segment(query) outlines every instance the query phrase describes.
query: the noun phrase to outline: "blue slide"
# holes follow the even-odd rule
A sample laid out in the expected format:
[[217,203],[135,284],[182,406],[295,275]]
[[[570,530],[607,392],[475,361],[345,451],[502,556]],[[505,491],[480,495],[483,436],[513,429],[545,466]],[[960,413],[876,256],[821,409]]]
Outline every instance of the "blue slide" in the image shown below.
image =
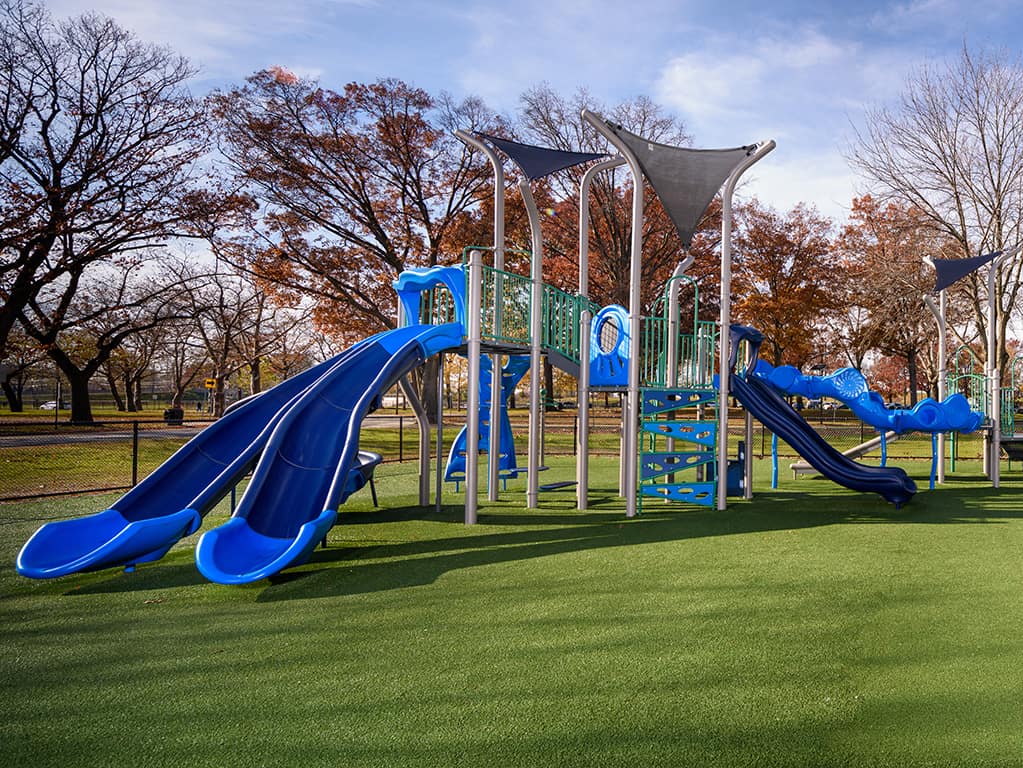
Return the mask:
[[751,375],[765,380],[777,390],[811,399],[831,397],[844,403],[864,422],[882,431],[891,430],[899,434],[909,431],[936,432],[956,431],[966,433],[976,430],[983,421],[983,414],[971,410],[969,402],[964,395],[956,393],[939,402],[926,397],[909,409],[890,409],[885,406],[883,399],[878,393],[870,390],[862,373],[854,368],[842,368],[830,375],[821,377],[803,375],[793,366],[774,367],[760,359]]
[[755,377],[744,379],[733,373],[730,377],[730,393],[757,419],[786,442],[821,474],[834,482],[857,491],[876,492],[897,508],[909,501],[916,492],[916,484],[900,467],[872,467],[854,462],[825,441],[770,385]]
[[876,467],[860,464],[845,456],[822,438],[767,381],[753,374],[757,366],[757,352],[763,339],[762,334],[754,328],[733,324],[730,328],[731,353],[730,368],[734,371],[740,340],[745,340],[751,347],[745,378],[733,372],[729,374],[730,392],[753,416],[779,437],[783,439],[823,476],[852,490],[877,493],[898,508],[909,501],[916,493],[916,484],[900,467]]
[[345,352],[237,405],[179,449],[173,456],[108,509],[89,516],[47,523],[38,529],[21,549],[15,565],[19,574],[36,579],[51,578],[73,573],[152,561],[161,558],[175,542],[197,530],[203,517],[252,469],[285,407],[321,376],[341,362],[357,353],[367,340]]
[[249,583],[272,575],[283,569],[304,562],[337,519],[337,509],[350,492],[349,475],[359,460],[358,440],[362,420],[388,388],[435,353],[459,347],[463,342],[463,324],[458,322],[441,325],[412,325],[377,335],[332,367],[289,406],[276,426],[232,519],[202,535],[196,548],[196,563],[201,573],[212,581],[228,584]]

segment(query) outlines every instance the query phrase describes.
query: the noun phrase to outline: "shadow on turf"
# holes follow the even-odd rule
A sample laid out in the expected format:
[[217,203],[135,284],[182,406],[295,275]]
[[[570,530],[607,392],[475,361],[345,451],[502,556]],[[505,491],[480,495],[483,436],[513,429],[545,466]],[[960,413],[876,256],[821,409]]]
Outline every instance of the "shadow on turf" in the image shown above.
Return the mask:
[[[983,494],[975,488],[944,488],[933,494],[921,493],[913,503],[898,511],[879,500],[874,503],[859,495],[782,492],[762,493],[754,503],[735,503],[727,512],[689,509],[682,513],[677,506],[666,506],[663,512],[647,504],[641,517],[629,521],[616,512],[549,510],[527,513],[517,510],[480,512],[479,525],[454,536],[420,540],[347,545],[342,541],[317,551],[304,568],[275,576],[257,599],[264,602],[339,596],[425,585],[454,570],[580,551],[681,540],[847,524],[997,524],[1006,519],[1023,517],[1017,505],[1018,490],[987,488]],[[344,536],[344,526],[428,519],[437,522],[462,523],[463,507],[446,505],[440,512],[413,507],[346,515],[336,532]],[[501,531],[504,527],[529,527],[525,530]]]
[[[461,528],[457,535],[406,541],[343,541],[346,526],[423,521],[464,525],[462,504],[431,507],[411,506],[343,513],[330,547],[316,550],[306,566],[271,577],[257,600],[264,601],[317,598],[379,591],[429,584],[448,571],[591,549],[844,524],[997,524],[1003,520],[1023,517],[1018,489],[964,486],[919,493],[912,503],[898,510],[876,498],[844,492],[829,494],[785,490],[759,493],[753,502],[734,502],[726,512],[667,504],[645,502],[643,515],[630,521],[623,517],[619,498],[595,494],[589,511],[577,512],[571,495],[544,500],[545,508],[531,513],[514,506],[482,508],[475,528]],[[206,582],[193,563],[162,563],[140,566],[135,573],[109,571],[106,579],[65,591],[66,595],[127,592],[200,585]],[[808,479],[808,490],[817,491],[816,482]],[[502,531],[506,526],[528,530]]]

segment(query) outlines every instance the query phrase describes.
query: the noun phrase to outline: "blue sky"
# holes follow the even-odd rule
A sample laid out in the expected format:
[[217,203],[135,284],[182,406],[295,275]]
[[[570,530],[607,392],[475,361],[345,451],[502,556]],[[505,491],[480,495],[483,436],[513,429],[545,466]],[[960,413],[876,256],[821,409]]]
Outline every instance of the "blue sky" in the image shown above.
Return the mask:
[[545,80],[566,96],[582,86],[606,104],[643,94],[651,97],[684,119],[697,146],[722,148],[774,137],[779,147],[753,170],[745,191],[784,211],[802,200],[839,221],[844,220],[851,197],[864,189],[841,155],[867,106],[894,102],[914,67],[940,64],[957,56],[965,40],[971,50],[1007,48],[1015,56],[1023,30],[1023,5],[1016,0],[908,0],[904,2],[801,0],[771,3],[742,0],[626,0],[617,4],[592,0],[506,0],[502,2],[347,0],[92,0],[51,0],[48,5],[57,17],[93,10],[109,15],[146,40],[168,44],[202,68],[193,88],[199,93],[240,80],[259,69],[278,64],[330,86],[395,76],[432,92],[482,96],[492,108],[512,114],[522,91]]

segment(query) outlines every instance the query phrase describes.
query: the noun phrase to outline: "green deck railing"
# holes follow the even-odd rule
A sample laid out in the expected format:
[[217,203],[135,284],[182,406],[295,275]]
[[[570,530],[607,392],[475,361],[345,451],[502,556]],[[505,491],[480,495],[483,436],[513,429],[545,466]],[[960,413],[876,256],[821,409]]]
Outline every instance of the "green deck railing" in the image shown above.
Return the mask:
[[[482,269],[482,340],[492,343],[529,346],[532,285],[531,278],[484,265]],[[556,351],[569,360],[580,364],[582,312],[587,309],[593,317],[602,308],[598,304],[545,283],[542,289],[542,347]],[[692,334],[680,334],[675,340],[678,362],[677,385],[691,387],[710,387],[715,368],[717,325],[710,321],[697,321]],[[668,317],[642,317],[640,338],[636,347],[640,357],[640,383],[646,387],[665,387],[668,380]],[[443,286],[437,286],[423,294],[418,322],[428,324],[441,324],[455,321],[456,315],[452,294]]]

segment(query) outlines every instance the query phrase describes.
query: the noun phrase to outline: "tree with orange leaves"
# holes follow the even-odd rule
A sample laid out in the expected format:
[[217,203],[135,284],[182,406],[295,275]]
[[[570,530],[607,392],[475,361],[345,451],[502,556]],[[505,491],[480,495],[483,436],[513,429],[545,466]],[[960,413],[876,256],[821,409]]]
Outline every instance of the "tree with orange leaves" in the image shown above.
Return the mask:
[[736,320],[756,326],[764,335],[763,356],[774,365],[787,364],[802,366],[814,356],[822,316],[833,304],[834,267],[830,239],[831,222],[811,207],[800,204],[783,216],[754,199],[737,210],[733,278],[734,312]]
[[907,368],[911,401],[915,402],[921,372],[926,373],[934,380],[932,354],[935,335],[934,321],[920,298],[933,287],[934,273],[923,261],[924,256],[938,256],[955,248],[952,240],[936,231],[930,221],[918,210],[892,201],[886,205],[869,195],[854,199],[850,218],[836,242],[836,250],[848,280],[847,304],[864,309],[867,317],[856,333],[861,345],[901,359]]
[[352,339],[395,326],[396,300],[391,283],[403,269],[458,261],[465,236],[482,225],[468,212],[489,194],[490,172],[484,160],[450,135],[454,127],[499,131],[501,122],[475,98],[456,104],[447,97],[435,98],[398,80],[382,80],[372,84],[352,83],[335,92],[277,67],[251,75],[244,85],[211,97],[225,153],[233,172],[257,202],[251,230],[217,245],[232,261],[241,262],[279,290],[301,292],[316,299],[319,323]]

